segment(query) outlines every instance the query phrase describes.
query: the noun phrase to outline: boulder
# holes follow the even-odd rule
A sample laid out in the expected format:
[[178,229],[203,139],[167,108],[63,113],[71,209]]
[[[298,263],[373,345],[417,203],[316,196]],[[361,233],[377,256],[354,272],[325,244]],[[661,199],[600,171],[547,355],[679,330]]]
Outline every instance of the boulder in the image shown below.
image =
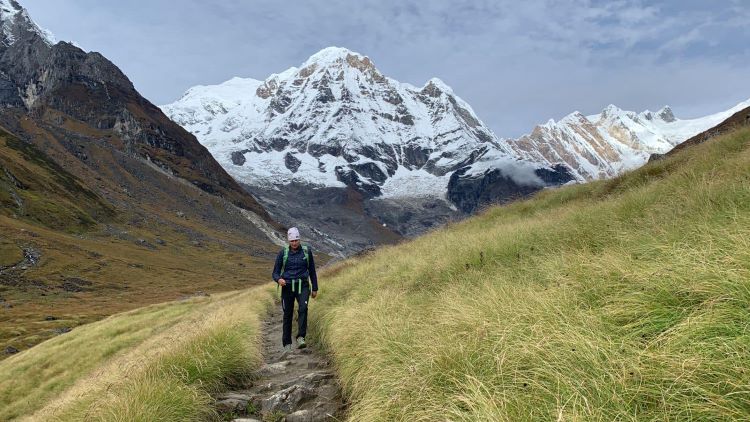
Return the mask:
[[247,407],[249,400],[245,400],[234,398],[229,398],[223,400],[217,401],[216,406],[217,411],[221,413],[236,413],[243,412]]
[[311,388],[299,385],[292,385],[292,386],[276,393],[262,401],[261,410],[263,414],[279,411],[286,413],[288,413],[297,408],[302,404],[316,397],[315,391]]
[[286,416],[285,422],[313,422],[313,410],[300,410]]

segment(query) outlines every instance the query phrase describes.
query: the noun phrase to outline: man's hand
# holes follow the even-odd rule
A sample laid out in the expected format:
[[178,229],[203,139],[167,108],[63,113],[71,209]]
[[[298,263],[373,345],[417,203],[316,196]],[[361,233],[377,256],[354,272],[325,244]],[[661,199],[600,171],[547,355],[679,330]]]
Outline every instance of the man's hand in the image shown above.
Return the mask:
[[312,291],[311,296],[312,294],[312,298],[316,298],[318,293],[317,291]]
[[278,284],[283,287],[287,284],[286,283],[285,279],[281,278],[278,279]]

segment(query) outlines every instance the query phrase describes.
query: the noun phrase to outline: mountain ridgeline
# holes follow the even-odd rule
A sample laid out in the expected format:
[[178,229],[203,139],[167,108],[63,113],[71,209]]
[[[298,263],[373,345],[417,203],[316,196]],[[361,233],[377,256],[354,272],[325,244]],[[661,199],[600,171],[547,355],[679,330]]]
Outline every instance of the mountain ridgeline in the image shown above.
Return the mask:
[[[318,230],[322,246],[335,252],[361,248],[382,241],[374,227],[382,226],[400,236],[413,236],[446,221],[462,218],[488,205],[516,200],[548,187],[612,177],[644,164],[651,154],[664,153],[691,136],[716,125],[748,102],[721,113],[689,121],[676,118],[669,107],[636,113],[609,106],[597,115],[585,116],[577,111],[556,122],[551,120],[518,139],[498,138],[450,87],[435,77],[419,88],[384,76],[367,56],[342,48],[328,47],[312,56],[301,65],[261,80],[234,78],[220,85],[192,87],[176,102],[161,107],[171,118],[197,136],[227,171],[245,186],[283,223],[306,225],[309,230]],[[324,214],[308,212],[308,204],[317,209],[318,202],[326,205]],[[365,235],[351,227],[368,227]]]
[[[99,53],[87,53],[72,44],[64,42],[53,43],[30,19],[27,12],[14,0],[5,0],[6,4],[16,10],[3,10],[4,39],[0,40],[0,104],[5,108],[0,121],[11,132],[32,140],[41,132],[48,132],[54,138],[88,137],[91,143],[111,149],[126,156],[148,160],[168,173],[186,180],[208,193],[224,197],[234,204],[269,219],[262,207],[236,183],[190,134],[167,118],[159,109],[141,96],[126,76],[113,64]],[[73,156],[80,153],[76,146],[62,138],[56,141]]]

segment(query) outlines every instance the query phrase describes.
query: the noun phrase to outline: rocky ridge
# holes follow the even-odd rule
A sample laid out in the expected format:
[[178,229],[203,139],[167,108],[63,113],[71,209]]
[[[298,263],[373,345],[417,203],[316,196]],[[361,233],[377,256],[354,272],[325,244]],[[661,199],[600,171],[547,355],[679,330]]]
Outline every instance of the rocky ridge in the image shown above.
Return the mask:
[[[38,27],[16,0],[0,0],[0,290],[0,305],[7,316],[0,323],[0,349],[24,350],[56,334],[55,330],[97,320],[109,314],[176,298],[193,290],[212,292],[235,289],[261,282],[278,249],[280,227],[245,189],[229,176],[205,148],[191,135],[138,93],[127,76],[101,54],[84,51],[70,43],[57,41]],[[64,321],[47,322],[41,312],[51,307],[68,316]],[[21,262],[24,253],[34,250],[42,257],[35,266]]]
[[519,138],[501,140],[517,157],[549,166],[564,164],[578,181],[586,181],[613,177],[625,171],[639,167],[647,162],[652,154],[663,154],[695,135],[717,125],[733,114],[750,105],[749,99],[725,111],[694,119],[677,119],[668,105],[656,112],[644,111],[639,113],[623,110],[613,105],[607,106],[600,114],[585,116],[579,112],[572,113],[557,122],[551,120],[534,128],[532,132]]
[[[62,155],[73,155],[85,163],[88,154],[81,154],[81,142],[115,151],[130,159],[148,162],[166,173],[188,181],[208,193],[223,197],[237,206],[258,214],[269,223],[274,223],[260,205],[237,184],[192,135],[166,117],[161,111],[138,93],[128,78],[112,63],[99,53],[85,52],[71,43],[58,42],[34,23],[16,0],[1,0],[0,5],[0,105],[3,109],[0,122],[9,132],[30,142],[37,142],[47,151],[58,147]],[[56,140],[44,144],[36,138],[42,132],[49,132]],[[114,159],[112,165],[121,167]]]

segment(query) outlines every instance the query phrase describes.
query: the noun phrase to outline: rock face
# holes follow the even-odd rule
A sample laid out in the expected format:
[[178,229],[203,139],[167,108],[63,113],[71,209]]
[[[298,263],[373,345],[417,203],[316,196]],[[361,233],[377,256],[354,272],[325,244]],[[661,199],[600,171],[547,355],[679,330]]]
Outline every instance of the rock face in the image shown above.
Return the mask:
[[[26,11],[14,0],[1,0],[0,5],[0,21],[2,25],[0,36],[0,105],[3,109],[0,123],[14,134],[35,143],[35,136],[44,130],[60,137],[59,145],[84,163],[93,156],[81,146],[83,140],[117,153],[113,165],[122,168],[125,160],[135,159],[148,161],[164,172],[188,181],[207,193],[220,196],[240,207],[258,214],[268,221],[272,221],[262,207],[233,180],[194,137],[169,119],[155,106],[139,95],[129,80],[117,67],[99,53],[87,53],[70,43],[56,42],[33,22]],[[44,148],[48,151],[50,147],[48,139]]]
[[[483,204],[506,203],[529,195],[539,190],[542,185],[534,183],[525,184],[504,173],[499,169],[487,170],[483,173],[466,177],[464,173],[465,169],[460,169],[452,174],[448,186],[448,196],[464,213],[472,213]],[[537,169],[536,174],[544,185],[560,185],[575,179],[565,166],[558,165],[551,169]]]

